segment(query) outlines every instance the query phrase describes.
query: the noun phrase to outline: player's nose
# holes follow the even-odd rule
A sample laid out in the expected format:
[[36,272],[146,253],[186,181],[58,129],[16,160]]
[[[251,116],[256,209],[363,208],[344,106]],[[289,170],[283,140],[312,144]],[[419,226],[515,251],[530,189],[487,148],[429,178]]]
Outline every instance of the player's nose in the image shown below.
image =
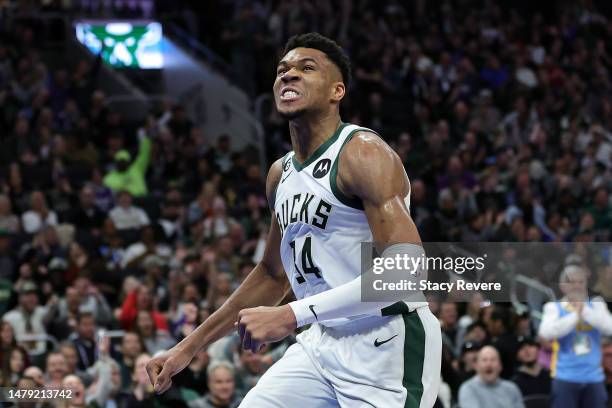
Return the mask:
[[300,76],[298,74],[298,70],[292,68],[286,72],[281,78],[282,83],[290,83],[288,82],[299,80]]

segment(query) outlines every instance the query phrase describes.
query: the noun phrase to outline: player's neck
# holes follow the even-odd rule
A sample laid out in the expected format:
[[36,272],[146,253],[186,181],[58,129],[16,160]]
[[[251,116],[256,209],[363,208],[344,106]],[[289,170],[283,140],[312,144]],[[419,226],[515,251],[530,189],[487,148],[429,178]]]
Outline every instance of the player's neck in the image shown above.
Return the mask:
[[303,162],[315,152],[317,148],[323,144],[329,137],[331,137],[341,123],[340,115],[335,112],[324,116],[312,117],[304,117],[298,118],[289,122],[289,126],[292,145],[296,158],[299,162]]

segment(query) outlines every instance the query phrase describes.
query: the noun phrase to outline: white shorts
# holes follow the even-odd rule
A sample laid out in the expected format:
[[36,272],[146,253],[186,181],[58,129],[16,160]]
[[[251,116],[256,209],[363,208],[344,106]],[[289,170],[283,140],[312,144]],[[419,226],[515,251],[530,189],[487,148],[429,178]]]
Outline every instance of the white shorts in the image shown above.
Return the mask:
[[365,325],[360,321],[339,327],[330,328],[316,324],[297,336],[297,343],[288,348],[284,356],[265,373],[254,388],[247,394],[240,408],[280,408],[293,407],[322,408],[333,407],[352,408],[365,407],[388,408],[431,408],[436,400],[440,379],[442,342],[440,324],[426,305],[410,313],[380,318]]

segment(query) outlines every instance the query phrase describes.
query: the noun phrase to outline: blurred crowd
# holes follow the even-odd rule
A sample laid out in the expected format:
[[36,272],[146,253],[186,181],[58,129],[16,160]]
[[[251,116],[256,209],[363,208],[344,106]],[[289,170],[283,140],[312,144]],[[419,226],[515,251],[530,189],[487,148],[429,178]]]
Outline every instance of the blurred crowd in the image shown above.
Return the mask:
[[[233,335],[200,352],[163,398],[155,400],[144,368],[150,356],[177,343],[219,306],[261,258],[270,219],[262,176],[270,163],[259,163],[256,148],[234,151],[230,135],[209,135],[193,125],[182,106],[165,101],[151,111],[145,123],[130,123],[110,105],[97,75],[100,61],[81,61],[73,66],[51,66],[42,56],[35,27],[15,23],[0,12],[0,316],[1,385],[25,388],[67,386],[79,391],[74,404],[105,407],[147,407],[152,406],[233,407],[294,339],[268,346],[256,354],[240,350]],[[560,2],[553,11],[522,14],[497,2],[464,0],[439,2],[315,1],[215,1],[192,4],[191,14],[200,16],[199,36],[237,67],[244,67],[241,85],[253,95],[270,93],[278,55],[289,35],[315,30],[338,40],[352,58],[354,79],[342,108],[343,120],[374,128],[397,150],[411,179],[411,212],[424,241],[543,241],[606,242],[612,238],[612,98],[610,71],[612,60],[612,20],[588,3]],[[445,407],[461,399],[461,385],[477,374],[512,379],[523,397],[549,389],[552,341],[538,338],[537,324],[528,313],[477,298],[467,305],[432,299],[431,306],[441,322],[445,337],[442,402]],[[270,161],[290,150],[286,124],[272,109],[263,109]],[[612,386],[612,344],[601,338],[605,381]],[[598,292],[608,298],[612,293],[605,285]],[[203,6],[214,13],[198,13]]]

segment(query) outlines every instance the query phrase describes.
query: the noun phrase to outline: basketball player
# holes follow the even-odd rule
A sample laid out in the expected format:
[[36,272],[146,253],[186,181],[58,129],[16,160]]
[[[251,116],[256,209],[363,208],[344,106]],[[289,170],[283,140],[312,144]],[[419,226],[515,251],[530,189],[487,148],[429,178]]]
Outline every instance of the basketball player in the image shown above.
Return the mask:
[[[401,161],[392,149],[372,130],[341,122],[339,108],[350,79],[350,62],[337,43],[315,33],[291,37],[279,64],[273,89],[278,110],[289,122],[293,151],[272,165],[267,178],[266,190],[273,217],[264,257],[227,301],[186,339],[148,364],[148,372],[157,392],[163,392],[171,386],[171,377],[187,366],[197,351],[238,328],[244,348],[256,351],[262,344],[281,340],[299,327],[310,324],[310,328],[297,336],[297,342],[288,349],[283,358],[270,368],[243,400],[241,407],[253,408],[288,407],[432,407],[435,401],[440,377],[441,353],[441,333],[439,324],[425,302],[361,302],[361,242],[404,243],[391,245],[382,256],[404,253],[416,256],[422,252],[418,232],[409,214],[409,182]],[[282,306],[277,306],[291,288],[298,300]]]

